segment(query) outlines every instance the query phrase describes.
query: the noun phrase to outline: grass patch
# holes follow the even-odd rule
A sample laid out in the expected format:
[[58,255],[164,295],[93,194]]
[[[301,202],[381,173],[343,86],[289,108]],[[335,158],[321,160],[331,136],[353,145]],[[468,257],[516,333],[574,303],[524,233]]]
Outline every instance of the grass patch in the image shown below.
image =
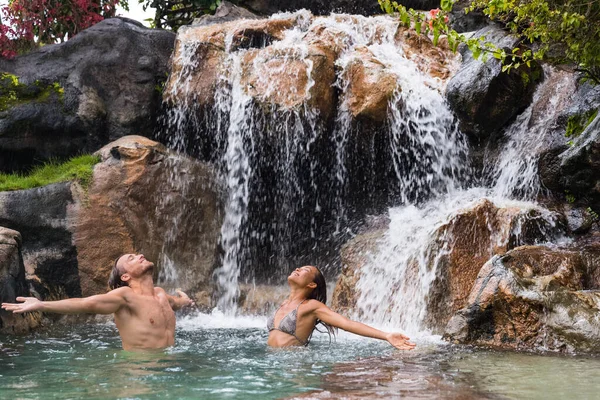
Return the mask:
[[93,155],[82,155],[71,159],[63,163],[51,162],[34,168],[30,173],[25,175],[19,174],[4,174],[0,173],[0,191],[9,191],[27,189],[39,187],[54,183],[77,180],[86,190],[91,182],[94,165],[100,161],[100,157]]

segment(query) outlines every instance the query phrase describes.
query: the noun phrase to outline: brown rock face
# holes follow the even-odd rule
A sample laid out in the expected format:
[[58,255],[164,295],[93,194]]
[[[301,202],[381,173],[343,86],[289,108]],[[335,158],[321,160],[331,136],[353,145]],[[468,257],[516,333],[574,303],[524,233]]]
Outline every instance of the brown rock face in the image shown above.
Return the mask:
[[[128,252],[140,252],[160,267],[159,276],[168,282],[192,290],[208,289],[211,274],[216,261],[221,218],[218,187],[211,168],[191,159],[175,154],[156,142],[142,137],[128,136],[107,145],[98,152],[102,161],[95,167],[93,181],[87,194],[81,196],[81,204],[74,227],[74,240],[77,250],[82,295],[86,296],[106,291],[106,281],[116,257]],[[173,220],[178,215],[184,217],[177,219],[180,223],[175,226]],[[178,276],[168,276],[174,273]]]
[[381,122],[385,121],[387,114],[389,101],[392,97],[398,86],[396,76],[386,69],[385,65],[379,62],[367,48],[361,48],[354,52],[347,70],[350,96],[349,94],[348,105],[351,113],[354,118],[362,117]]
[[[483,200],[457,214],[447,223],[439,227],[433,234],[433,239],[426,251],[428,267],[437,269],[436,277],[431,286],[427,303],[427,314],[424,322],[427,327],[435,331],[442,332],[448,321],[457,311],[466,305],[468,296],[482,266],[494,255],[501,254],[519,245],[546,241],[561,229],[540,216],[535,209],[524,211],[516,207],[498,207],[488,200]],[[343,269],[337,283],[333,297],[332,307],[339,312],[350,314],[356,309],[356,302],[359,295],[356,286],[362,268],[368,260],[370,255],[378,249],[378,242],[382,237],[385,230],[377,229],[355,237],[342,248]],[[410,282],[419,282],[417,259],[413,258],[404,278]]]
[[[336,80],[336,65],[341,54],[353,45],[350,36],[321,17],[314,17],[308,13],[299,13],[286,18],[256,20],[252,19],[241,20],[214,25],[185,27],[180,30],[176,42],[171,75],[165,91],[165,99],[172,104],[182,103],[204,107],[213,104],[221,76],[227,71],[238,66],[231,65],[229,54],[242,50],[241,81],[242,90],[266,109],[276,108],[285,110],[297,109],[304,104],[318,111],[322,119],[327,120],[335,108],[336,97],[334,87]],[[381,123],[386,119],[388,102],[397,88],[397,76],[384,65],[365,47],[359,47],[350,57],[346,71],[350,94],[349,107],[354,118],[364,118]],[[422,71],[445,81],[453,71],[456,57],[446,49],[433,46],[430,40],[409,30],[401,30],[396,36],[396,41],[408,55],[416,61]],[[306,32],[296,45],[285,46],[273,45],[282,39],[291,28]],[[334,18],[341,23],[359,23],[357,17],[340,15]],[[382,32],[375,35],[371,43],[381,41]]]
[[[555,232],[555,228],[539,216],[536,210],[523,211],[517,207],[498,207],[488,200],[482,200],[471,209],[458,214],[434,233],[435,240],[432,245],[431,262],[439,256],[438,274],[430,292],[428,325],[437,329],[442,329],[453,314],[465,306],[469,293],[482,266],[494,255],[501,254],[521,244],[532,244],[545,239]],[[448,252],[443,250],[444,246],[450,249]]]
[[350,315],[355,310],[357,298],[359,294],[356,288],[356,284],[360,275],[360,268],[367,262],[369,254],[376,250],[378,242],[383,236],[385,231],[382,229],[377,229],[357,236],[345,245],[341,251],[342,270],[337,282],[332,296],[331,307],[334,310],[344,315]]
[[541,246],[523,246],[510,251],[503,256],[495,257],[486,263],[478,275],[465,306],[454,315],[446,327],[445,338],[456,342],[503,347],[513,349],[539,349],[569,352],[576,351],[600,351],[600,323],[597,318],[600,307],[600,283],[596,278],[600,263],[600,246],[596,243],[591,245],[573,246],[566,248],[552,248]]
[[[21,253],[21,249],[22,239],[20,233],[11,229],[0,227],[0,303],[4,302],[8,302],[12,303],[16,301],[16,297],[23,296],[29,296],[29,291],[27,283],[25,279],[25,270]],[[40,317],[39,313],[16,314],[0,309],[0,333],[25,333],[39,324]]]

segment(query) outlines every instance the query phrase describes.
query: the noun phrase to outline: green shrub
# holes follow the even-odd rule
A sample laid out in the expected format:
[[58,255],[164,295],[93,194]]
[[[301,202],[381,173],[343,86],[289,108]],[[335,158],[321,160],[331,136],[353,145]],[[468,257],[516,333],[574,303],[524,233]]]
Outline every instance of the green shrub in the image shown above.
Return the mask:
[[67,181],[77,181],[86,189],[91,182],[94,165],[100,161],[99,157],[94,155],[82,155],[71,159],[62,163],[52,162],[36,167],[28,174],[4,174],[0,173],[0,191],[7,191],[27,189],[44,186],[49,184]]

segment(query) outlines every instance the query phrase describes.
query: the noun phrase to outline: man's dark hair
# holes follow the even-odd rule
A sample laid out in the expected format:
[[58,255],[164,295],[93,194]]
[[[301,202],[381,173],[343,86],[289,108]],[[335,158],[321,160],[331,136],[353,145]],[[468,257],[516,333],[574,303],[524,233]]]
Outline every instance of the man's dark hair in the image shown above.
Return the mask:
[[126,273],[118,267],[118,261],[123,256],[118,256],[115,261],[108,281],[108,285],[111,290],[113,290],[121,287],[128,286],[127,282],[121,280],[122,275]]

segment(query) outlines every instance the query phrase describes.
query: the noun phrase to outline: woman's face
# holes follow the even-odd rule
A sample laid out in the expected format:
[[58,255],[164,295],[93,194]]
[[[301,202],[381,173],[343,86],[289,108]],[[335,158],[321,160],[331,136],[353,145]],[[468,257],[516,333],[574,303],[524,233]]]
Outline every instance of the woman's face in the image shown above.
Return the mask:
[[288,278],[288,282],[293,282],[300,286],[306,286],[314,281],[317,271],[316,267],[310,266],[302,266],[304,267],[297,268],[290,274]]

